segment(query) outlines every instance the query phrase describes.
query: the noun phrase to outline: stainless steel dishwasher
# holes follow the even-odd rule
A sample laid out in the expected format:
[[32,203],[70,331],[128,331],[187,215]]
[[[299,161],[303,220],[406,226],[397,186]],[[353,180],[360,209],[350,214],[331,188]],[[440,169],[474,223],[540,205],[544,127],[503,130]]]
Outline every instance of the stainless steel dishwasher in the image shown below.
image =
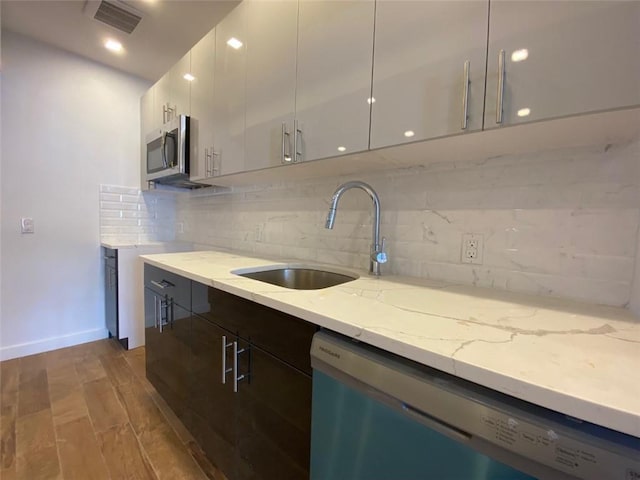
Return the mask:
[[640,480],[640,439],[575,419],[491,390],[336,334],[320,332],[314,336],[311,351],[313,378],[311,480],[398,480],[431,479],[435,480],[556,479]]

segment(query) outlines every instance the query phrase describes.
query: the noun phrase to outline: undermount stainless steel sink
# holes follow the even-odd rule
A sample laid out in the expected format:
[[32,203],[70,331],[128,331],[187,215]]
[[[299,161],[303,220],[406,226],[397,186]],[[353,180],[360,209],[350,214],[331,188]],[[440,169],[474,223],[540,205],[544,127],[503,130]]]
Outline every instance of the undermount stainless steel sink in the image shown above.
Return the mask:
[[326,288],[349,282],[357,279],[359,277],[343,273],[339,273],[307,267],[278,267],[271,269],[266,269],[258,271],[244,272],[231,272],[237,275],[248,278],[291,289],[304,290],[313,290]]

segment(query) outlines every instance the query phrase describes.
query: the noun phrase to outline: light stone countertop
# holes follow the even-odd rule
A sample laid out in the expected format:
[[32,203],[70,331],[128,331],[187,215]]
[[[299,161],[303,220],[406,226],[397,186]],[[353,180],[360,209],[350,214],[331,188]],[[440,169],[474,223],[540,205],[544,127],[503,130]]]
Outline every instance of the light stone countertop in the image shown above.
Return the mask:
[[191,252],[140,256],[147,263],[284,312],[415,361],[541,406],[640,438],[640,320],[626,309],[587,304],[556,298],[535,296],[469,286],[454,285],[432,280],[393,276],[371,277],[365,272],[328,266],[328,270],[358,273],[360,277],[355,281],[321,290],[291,290],[235,275],[230,271],[274,265],[301,265],[300,260],[291,262],[212,251]]
[[127,249],[144,247],[151,246],[161,246],[166,244],[168,242],[142,242],[120,241],[101,241],[101,246],[112,249]]

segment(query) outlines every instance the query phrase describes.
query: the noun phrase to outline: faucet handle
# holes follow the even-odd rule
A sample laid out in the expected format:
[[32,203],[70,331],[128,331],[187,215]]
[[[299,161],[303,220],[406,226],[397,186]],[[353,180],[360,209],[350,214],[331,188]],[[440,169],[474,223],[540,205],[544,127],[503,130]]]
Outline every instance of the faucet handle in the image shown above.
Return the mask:
[[389,260],[385,251],[385,246],[386,240],[384,236],[382,240],[380,247],[374,253],[374,261],[381,264],[385,263]]

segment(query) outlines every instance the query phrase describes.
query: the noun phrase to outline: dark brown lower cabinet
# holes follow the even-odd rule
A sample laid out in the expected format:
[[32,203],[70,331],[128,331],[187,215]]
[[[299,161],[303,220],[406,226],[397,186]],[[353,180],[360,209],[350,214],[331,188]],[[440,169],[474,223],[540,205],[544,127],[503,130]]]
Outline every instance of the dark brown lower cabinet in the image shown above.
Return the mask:
[[[186,425],[198,443],[213,463],[224,472],[230,480],[237,477],[235,469],[236,462],[235,435],[236,398],[230,385],[222,382],[222,339],[226,336],[231,341],[230,333],[194,314],[192,326],[193,339],[192,344],[192,368],[190,378],[190,396],[189,403],[191,416]],[[227,374],[227,379],[231,381],[231,376]]]
[[[145,310],[147,377],[189,430],[214,465],[223,471],[230,480],[305,480],[309,478],[312,386],[309,353],[312,337],[317,329],[314,325],[278,311],[195,282],[191,282],[190,312],[170,300],[168,314],[163,309],[170,294],[152,291],[153,283],[145,291]],[[183,278],[166,278],[177,298],[183,299]],[[145,269],[145,285],[149,276],[162,274],[156,269]],[[161,332],[157,322],[160,317],[165,319]],[[234,376],[238,379],[234,389]]]
[[240,465],[237,479],[256,479],[301,480],[309,478],[310,431],[311,419],[311,377],[288,365],[258,347],[250,346],[250,375],[248,381],[239,383],[236,405],[236,442]]
[[[187,399],[189,395],[188,375],[191,369],[191,313],[173,302],[169,297],[158,295],[149,289],[145,289],[145,310],[146,376],[166,402],[184,423],[187,419]],[[152,315],[147,315],[147,307]]]

